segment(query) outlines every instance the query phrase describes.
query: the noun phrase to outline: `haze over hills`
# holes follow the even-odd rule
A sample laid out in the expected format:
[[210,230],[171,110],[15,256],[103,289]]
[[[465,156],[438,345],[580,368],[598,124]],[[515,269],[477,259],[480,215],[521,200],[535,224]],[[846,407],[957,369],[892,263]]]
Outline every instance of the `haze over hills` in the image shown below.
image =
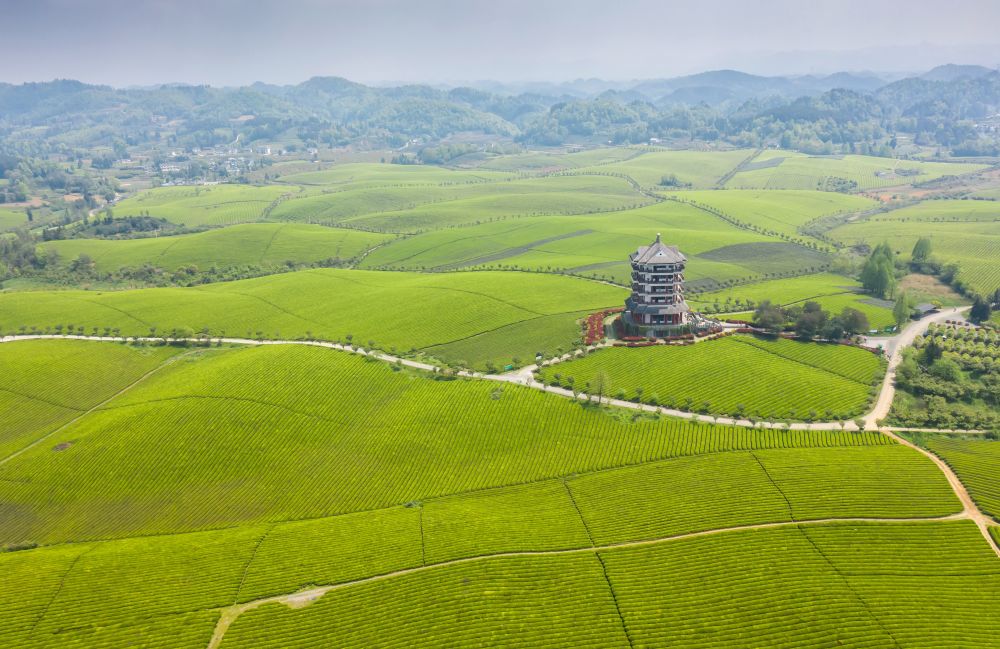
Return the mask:
[[539,145],[598,142],[621,144],[673,140],[721,141],[742,147],[781,144],[819,153],[878,151],[889,133],[906,133],[926,144],[948,147],[954,155],[991,155],[996,145],[982,141],[981,122],[1000,112],[1000,73],[981,66],[943,65],[918,76],[891,81],[872,74],[840,73],[824,76],[764,77],[731,70],[716,70],[682,77],[621,82],[585,79],[565,83],[516,85],[487,82],[452,88],[421,85],[374,87],[337,77],[316,77],[295,85],[254,84],[236,88],[178,84],[122,89],[63,80],[44,83],[0,84],[0,127],[9,146],[36,147],[29,129],[44,125],[52,135],[88,146],[114,146],[115,138],[142,143],[163,130],[163,120],[173,124],[172,146],[214,146],[235,137],[232,120],[240,119],[243,141],[281,141],[304,147],[346,145],[364,140],[368,146],[398,147],[415,138],[426,143],[469,134]]

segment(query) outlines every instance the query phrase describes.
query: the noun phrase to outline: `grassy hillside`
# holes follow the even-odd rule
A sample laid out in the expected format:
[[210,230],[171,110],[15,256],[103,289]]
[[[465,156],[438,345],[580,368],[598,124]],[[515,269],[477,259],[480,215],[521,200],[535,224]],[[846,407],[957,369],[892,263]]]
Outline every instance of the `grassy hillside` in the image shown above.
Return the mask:
[[753,151],[747,150],[717,151],[704,151],[682,150],[674,151],[652,150],[643,154],[618,163],[605,164],[595,168],[604,171],[624,174],[632,178],[644,188],[661,188],[660,183],[664,176],[675,175],[680,182],[689,184],[696,189],[706,189],[712,187],[726,174],[734,168]]
[[350,334],[356,344],[406,351],[470,340],[473,336],[484,335],[483,345],[466,346],[463,360],[481,364],[490,359],[505,364],[513,358],[530,359],[538,352],[541,343],[569,348],[580,338],[574,324],[580,313],[618,304],[625,299],[624,289],[584,280],[544,274],[486,272],[427,274],[320,269],[189,288],[163,288],[116,292],[59,291],[0,294],[0,311],[5,314],[3,325],[11,330],[24,325],[42,330],[71,322],[83,327],[119,327],[124,335],[149,335],[151,327],[164,334],[181,327],[217,335],[286,338],[313,337],[346,341]]
[[660,346],[641,348],[610,348],[546,368],[542,374],[547,381],[568,385],[571,377],[576,388],[591,392],[598,388],[598,374],[603,372],[606,378],[605,395],[633,398],[641,388],[641,399],[674,408],[722,414],[738,414],[768,419],[783,418],[801,419],[805,418],[846,419],[859,415],[864,411],[881,365],[877,357],[867,351],[840,345],[809,343],[782,339],[770,340],[744,336],[732,336],[687,346]]
[[27,220],[26,212],[22,209],[13,209],[0,207],[0,231],[7,231],[22,227],[28,227],[31,225]]
[[0,542],[80,540],[225,526],[239,523],[312,517],[383,507],[454,493],[525,482],[660,458],[729,449],[879,443],[877,436],[830,432],[750,431],[672,421],[639,420],[632,424],[540,391],[479,381],[435,381],[430,375],[395,372],[386,364],[320,348],[282,346],[198,351],[160,370],[111,402],[0,467],[0,496],[8,512],[0,522]]
[[490,157],[476,168],[484,169],[531,172],[567,170],[619,162],[641,154],[643,150],[620,147],[601,147],[594,149],[590,149],[564,153],[535,151],[530,151],[520,154],[505,155]]
[[923,182],[947,175],[958,175],[983,169],[987,166],[965,163],[942,163],[895,160],[884,158],[855,155],[831,156],[812,156],[791,151],[769,150],[762,153],[727,182],[726,187],[730,189],[782,189],[836,191],[841,188],[841,180],[857,183],[848,189],[867,190]]
[[[725,280],[825,263],[825,257],[807,249],[735,227],[721,219],[694,207],[671,201],[637,209],[609,214],[572,217],[546,217],[489,223],[471,227],[428,232],[396,242],[367,256],[364,267],[449,269],[503,265],[542,270],[560,269],[627,282],[629,277],[628,255],[641,245],[648,245],[659,231],[671,245],[677,245],[689,259],[686,275],[689,281],[701,280],[711,285]],[[768,244],[767,255],[753,249],[751,244]]]
[[266,208],[283,195],[297,190],[293,187],[276,185],[268,186],[236,185],[224,185],[157,188],[142,192],[115,205],[114,212],[116,217],[145,215],[188,226],[217,225],[228,225],[260,220]]
[[828,273],[820,273],[798,277],[763,281],[689,296],[688,301],[694,309],[704,309],[718,305],[718,311],[743,311],[751,301],[755,305],[765,300],[784,306],[800,305],[808,301],[816,301],[831,313],[838,314],[847,306],[865,313],[873,327],[882,328],[894,323],[891,309],[876,302],[869,296],[861,292],[860,283],[844,276]]
[[[137,348],[120,345],[96,345],[86,342],[66,340],[41,343],[7,343],[0,346],[0,407],[4,422],[0,430],[0,461],[28,446],[95,407],[134,383],[173,357],[178,351],[170,348]],[[53,449],[55,443],[44,447]]]
[[652,200],[634,190],[631,185],[621,178],[597,175],[578,175],[574,176],[552,176],[530,179],[510,179],[500,182],[461,183],[441,185],[384,187],[354,189],[292,198],[279,204],[270,214],[272,219],[332,224],[338,223],[381,231],[408,232],[522,216],[578,214],[616,210],[648,204]]
[[876,207],[878,203],[865,197],[829,192],[782,190],[763,191],[759,190],[727,190],[723,191],[697,191],[677,193],[679,198],[710,207],[746,223],[791,236],[799,236],[798,228],[819,217],[833,214],[854,212]]
[[353,164],[338,164],[322,170],[284,175],[280,176],[283,183],[313,186],[348,186],[359,187],[368,186],[433,185],[495,181],[513,177],[512,174],[481,170],[455,170],[429,165],[403,165],[368,163],[355,163]]
[[1000,229],[1000,213],[992,202],[967,201],[933,201],[915,207],[896,210],[870,218],[864,221],[846,224],[830,231],[829,235],[848,244],[863,243],[874,245],[886,240],[898,252],[905,257],[909,256],[918,238],[925,237],[931,239],[933,256],[943,261],[957,263],[960,268],[959,278],[973,290],[985,294],[991,293],[1000,287]]
[[278,265],[286,262],[309,263],[332,259],[348,260],[371,248],[391,240],[390,236],[360,231],[301,224],[262,224],[239,225],[192,234],[127,240],[75,239],[48,242],[40,246],[41,251],[54,251],[66,265],[82,254],[90,256],[99,272],[112,272],[124,267],[140,267],[146,264],[169,270],[192,264],[202,270],[248,265]]

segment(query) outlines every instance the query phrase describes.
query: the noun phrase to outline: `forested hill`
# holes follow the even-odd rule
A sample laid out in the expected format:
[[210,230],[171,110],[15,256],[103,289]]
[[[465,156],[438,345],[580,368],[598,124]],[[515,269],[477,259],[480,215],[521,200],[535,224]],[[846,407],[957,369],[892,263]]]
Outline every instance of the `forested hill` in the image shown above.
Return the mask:
[[370,146],[401,146],[415,137],[434,142],[456,134],[475,133],[537,145],[576,142],[638,143],[656,139],[723,141],[742,146],[777,144],[823,153],[880,152],[893,133],[911,134],[920,144],[941,146],[959,155],[997,155],[1000,73],[976,66],[942,66],[923,75],[883,84],[879,78],[844,73],[825,77],[762,77],[731,71],[717,71],[673,79],[614,84],[592,80],[561,84],[538,84],[515,94],[522,87],[494,84],[486,89],[466,87],[446,89],[427,86],[373,87],[334,77],[319,77],[291,86],[259,84],[237,88],[173,85],[125,90],[67,80],[17,85],[0,84],[0,144],[7,153],[27,155],[94,146],[135,146],[164,139],[170,147],[204,147],[222,144],[240,135],[242,142],[296,140],[304,146],[336,146],[355,142]]

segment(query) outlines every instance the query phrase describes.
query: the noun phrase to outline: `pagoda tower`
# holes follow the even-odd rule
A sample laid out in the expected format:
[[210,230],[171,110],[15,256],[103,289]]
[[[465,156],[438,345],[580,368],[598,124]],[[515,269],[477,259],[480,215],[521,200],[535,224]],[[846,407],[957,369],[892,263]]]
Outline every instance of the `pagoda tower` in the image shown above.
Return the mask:
[[629,334],[651,337],[661,337],[678,332],[678,328],[688,324],[690,317],[690,311],[684,299],[683,274],[687,258],[674,246],[663,245],[661,235],[657,233],[655,241],[651,245],[639,247],[630,257],[631,267],[632,293],[625,303],[624,323]]

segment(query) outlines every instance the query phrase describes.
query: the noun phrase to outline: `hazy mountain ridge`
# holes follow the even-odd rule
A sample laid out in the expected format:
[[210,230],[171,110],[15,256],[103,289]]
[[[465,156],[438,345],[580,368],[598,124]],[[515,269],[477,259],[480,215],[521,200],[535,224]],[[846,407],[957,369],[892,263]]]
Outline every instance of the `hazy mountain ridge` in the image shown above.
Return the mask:
[[511,84],[493,84],[497,92],[472,87],[438,88],[426,85],[373,87],[336,77],[315,77],[296,85],[255,84],[236,88],[173,84],[147,88],[119,89],[67,80],[16,85],[0,84],[0,138],[27,147],[27,128],[46,126],[48,136],[89,145],[111,144],[116,137],[134,144],[150,138],[169,121],[176,146],[209,146],[232,139],[238,130],[248,142],[291,133],[303,141],[337,145],[360,140],[396,147],[415,137],[438,141],[460,132],[476,132],[538,144],[556,144],[579,140],[610,140],[617,143],[640,142],[653,138],[727,139],[741,145],[755,144],[795,125],[799,136],[816,144],[858,142],[855,132],[867,131],[863,139],[873,144],[889,130],[937,134],[938,144],[951,145],[978,137],[970,125],[959,122],[982,119],[1000,111],[1000,73],[978,66],[945,65],[920,75],[886,84],[876,76],[842,73],[824,76],[766,77],[729,70],[717,70],[677,78],[628,82],[606,82],[594,79],[555,84],[529,84],[536,92],[504,93]]

